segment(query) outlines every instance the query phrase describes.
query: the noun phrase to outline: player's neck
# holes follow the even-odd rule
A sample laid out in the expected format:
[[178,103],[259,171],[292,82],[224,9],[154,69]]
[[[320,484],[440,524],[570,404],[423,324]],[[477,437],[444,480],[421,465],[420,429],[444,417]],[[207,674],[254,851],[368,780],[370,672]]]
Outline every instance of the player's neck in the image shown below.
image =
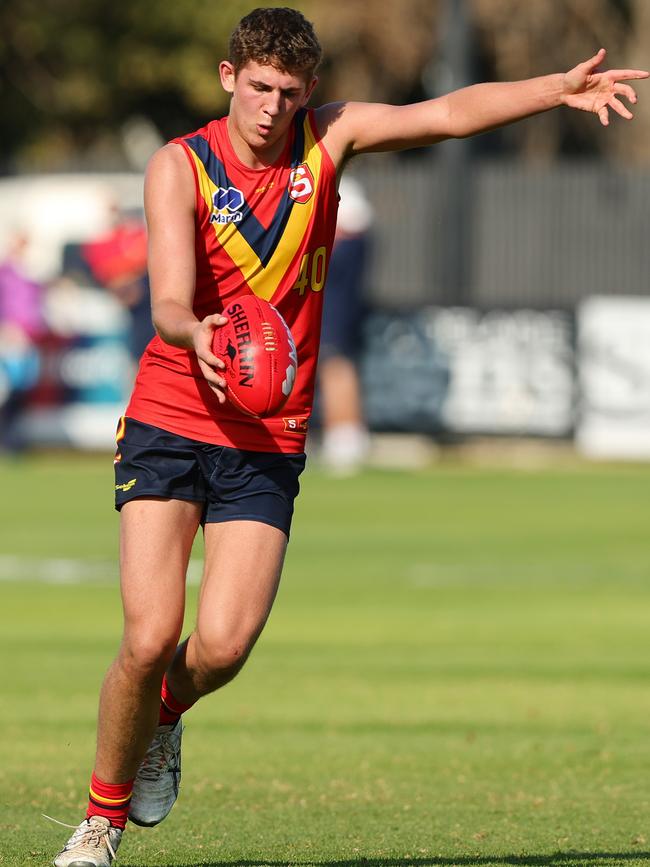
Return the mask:
[[227,131],[233,151],[242,164],[249,168],[257,170],[267,168],[277,162],[286,147],[289,131],[284,134],[277,142],[257,148],[247,142],[240,133],[233,119],[230,115],[227,122]]

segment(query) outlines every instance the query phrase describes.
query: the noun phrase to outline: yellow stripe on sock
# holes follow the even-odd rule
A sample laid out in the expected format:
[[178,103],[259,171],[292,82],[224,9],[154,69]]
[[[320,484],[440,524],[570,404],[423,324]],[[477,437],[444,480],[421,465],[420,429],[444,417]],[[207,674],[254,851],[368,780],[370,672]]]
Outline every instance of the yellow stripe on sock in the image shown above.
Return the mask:
[[131,797],[131,793],[125,797],[116,799],[107,798],[103,796],[97,794],[91,787],[89,790],[92,799],[101,803],[110,804],[116,804],[118,805],[126,803]]

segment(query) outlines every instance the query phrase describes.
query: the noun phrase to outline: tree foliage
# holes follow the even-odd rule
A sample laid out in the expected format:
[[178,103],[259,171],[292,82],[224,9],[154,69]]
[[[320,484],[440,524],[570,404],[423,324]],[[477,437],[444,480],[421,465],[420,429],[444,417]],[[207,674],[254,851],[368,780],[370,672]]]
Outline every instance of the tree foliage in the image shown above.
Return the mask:
[[[7,171],[17,169],[124,166],[123,130],[133,118],[146,118],[165,141],[227,111],[227,100],[217,81],[218,61],[225,55],[229,33],[240,17],[257,4],[249,0],[176,0],[172,3],[131,0],[127,3],[90,0],[6,0],[0,6],[0,90],[4,119],[0,153],[0,167]],[[650,4],[645,0],[530,0],[463,0],[472,25],[477,78],[513,79],[565,69],[606,44],[611,65],[642,65],[650,31]],[[345,98],[400,102],[424,96],[432,59],[441,48],[446,0],[345,0],[305,0],[297,5],[314,21],[327,54],[315,101]],[[639,162],[648,161],[647,139],[650,114],[641,101],[636,122],[622,134],[620,122],[601,136],[592,135],[596,126],[567,112],[554,112],[513,128],[501,136],[499,146],[532,158],[547,159],[559,153],[590,154],[602,149]]]
[[0,84],[5,117],[12,118],[2,141],[2,158],[6,165],[17,159],[21,166],[56,164],[79,159],[83,153],[99,149],[102,156],[118,145],[121,126],[132,116],[149,117],[165,138],[178,134],[228,107],[216,78],[218,62],[225,52],[229,31],[252,4],[235,0],[214,3],[207,0],[176,0],[172,3],[153,3],[143,0],[118,3],[103,0],[11,0],[0,6],[0,30],[5,38],[0,45]]

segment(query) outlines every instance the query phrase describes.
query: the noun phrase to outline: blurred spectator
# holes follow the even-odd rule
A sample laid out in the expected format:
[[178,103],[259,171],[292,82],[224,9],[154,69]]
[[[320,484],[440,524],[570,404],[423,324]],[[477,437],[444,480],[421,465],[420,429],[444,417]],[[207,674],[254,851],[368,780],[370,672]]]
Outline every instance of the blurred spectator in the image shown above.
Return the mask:
[[39,370],[39,356],[37,341],[46,331],[42,312],[44,288],[41,284],[31,279],[24,271],[23,258],[30,241],[24,232],[16,232],[10,241],[6,258],[0,265],[0,446],[3,450],[19,452],[24,446],[20,432],[20,418],[27,394],[37,381]]
[[129,350],[134,360],[138,361],[147,344],[154,335],[151,319],[149,286],[147,268],[147,234],[144,222],[141,218],[120,214],[116,209],[116,221],[114,227],[106,234],[81,246],[80,253],[95,280],[110,291],[129,312],[131,319]]
[[343,176],[339,190],[340,200],[335,241],[326,282],[319,368],[322,423],[322,462],[328,469],[339,474],[345,474],[356,471],[364,461],[368,450],[369,438],[363,416],[362,401],[357,370],[357,358],[361,343],[361,328],[364,312],[364,282],[370,250],[370,230],[373,219],[373,211],[361,185],[353,177]]

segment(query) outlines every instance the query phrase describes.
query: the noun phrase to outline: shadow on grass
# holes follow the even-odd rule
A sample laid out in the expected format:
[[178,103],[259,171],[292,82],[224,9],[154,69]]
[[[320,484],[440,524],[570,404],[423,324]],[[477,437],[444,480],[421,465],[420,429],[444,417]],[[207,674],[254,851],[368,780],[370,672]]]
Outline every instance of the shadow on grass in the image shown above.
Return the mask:
[[[618,862],[622,864],[632,861],[650,863],[650,851],[606,852],[596,851],[590,852],[567,851],[543,855],[496,855],[445,857],[368,859],[364,858],[334,861],[313,861],[309,860],[289,861],[267,861],[261,860],[174,862],[163,867],[470,867],[474,865],[512,865],[512,867],[565,867],[597,865],[614,867]],[[124,863],[121,867],[132,867]]]

